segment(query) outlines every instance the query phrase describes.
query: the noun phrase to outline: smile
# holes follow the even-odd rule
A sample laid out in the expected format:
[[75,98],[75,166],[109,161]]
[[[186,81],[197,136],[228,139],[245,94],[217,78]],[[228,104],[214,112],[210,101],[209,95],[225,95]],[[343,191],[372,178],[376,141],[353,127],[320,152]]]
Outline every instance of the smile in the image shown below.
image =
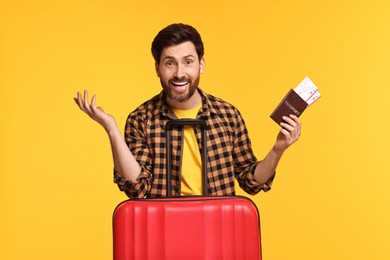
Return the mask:
[[189,82],[187,81],[185,82],[171,82],[172,85],[180,87],[187,85]]

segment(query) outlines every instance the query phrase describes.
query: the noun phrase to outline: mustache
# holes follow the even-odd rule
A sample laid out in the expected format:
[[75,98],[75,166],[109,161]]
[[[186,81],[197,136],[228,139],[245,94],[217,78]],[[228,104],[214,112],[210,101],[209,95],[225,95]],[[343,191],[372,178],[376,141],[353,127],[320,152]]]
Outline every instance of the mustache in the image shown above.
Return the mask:
[[184,77],[179,77],[181,78],[174,76],[176,77],[171,78],[169,81],[179,82],[190,81],[187,77],[183,76]]

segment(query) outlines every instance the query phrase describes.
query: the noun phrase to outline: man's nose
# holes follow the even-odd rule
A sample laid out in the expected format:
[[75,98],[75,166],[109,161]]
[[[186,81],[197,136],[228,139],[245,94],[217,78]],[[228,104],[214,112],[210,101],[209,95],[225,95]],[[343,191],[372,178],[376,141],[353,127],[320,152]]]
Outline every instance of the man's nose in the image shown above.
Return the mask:
[[175,77],[179,78],[179,79],[185,76],[185,71],[183,67],[184,66],[180,64],[176,67],[175,76]]

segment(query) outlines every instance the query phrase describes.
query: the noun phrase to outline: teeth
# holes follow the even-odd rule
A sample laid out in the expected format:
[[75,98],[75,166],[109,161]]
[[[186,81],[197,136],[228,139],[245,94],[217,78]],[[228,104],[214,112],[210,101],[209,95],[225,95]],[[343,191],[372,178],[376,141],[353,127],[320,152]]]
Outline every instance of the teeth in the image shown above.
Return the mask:
[[187,82],[172,82],[173,85],[182,86],[183,86],[189,83]]

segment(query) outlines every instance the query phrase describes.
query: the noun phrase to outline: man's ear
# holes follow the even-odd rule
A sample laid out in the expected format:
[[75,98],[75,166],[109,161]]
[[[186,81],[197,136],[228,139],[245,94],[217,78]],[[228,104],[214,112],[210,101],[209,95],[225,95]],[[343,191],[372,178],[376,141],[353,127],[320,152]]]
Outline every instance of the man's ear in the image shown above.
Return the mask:
[[159,65],[156,61],[155,64],[155,68],[157,76],[160,77],[159,69]]
[[203,73],[205,68],[205,60],[203,55],[202,58],[200,60],[200,73]]

